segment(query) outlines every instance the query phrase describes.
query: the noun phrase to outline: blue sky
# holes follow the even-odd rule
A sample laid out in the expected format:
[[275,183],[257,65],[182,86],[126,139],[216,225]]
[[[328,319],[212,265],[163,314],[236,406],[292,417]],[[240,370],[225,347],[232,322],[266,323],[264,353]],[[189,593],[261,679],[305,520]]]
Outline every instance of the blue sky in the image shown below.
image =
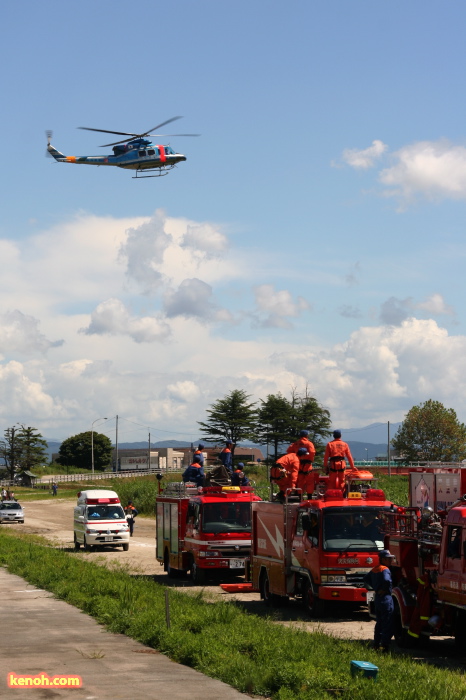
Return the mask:
[[[154,440],[182,435],[194,439],[208,404],[235,388],[245,389],[256,401],[270,393],[309,390],[331,411],[335,425],[362,426],[378,421],[400,421],[412,405],[434,397],[466,418],[464,359],[466,348],[464,299],[466,167],[464,72],[466,7],[458,3],[288,2],[150,1],[25,2],[4,9],[2,47],[2,153],[0,247],[3,264],[0,288],[0,427],[19,421],[37,426],[47,437],[63,438],[89,428],[95,418],[117,414],[154,430]],[[99,146],[111,139],[76,129],[81,126],[141,132],[175,115],[185,116],[168,131],[202,133],[200,138],[163,139],[188,157],[169,177],[136,181],[125,170],[58,164],[45,158],[45,129],[53,129],[53,145],[69,156],[106,153]]]

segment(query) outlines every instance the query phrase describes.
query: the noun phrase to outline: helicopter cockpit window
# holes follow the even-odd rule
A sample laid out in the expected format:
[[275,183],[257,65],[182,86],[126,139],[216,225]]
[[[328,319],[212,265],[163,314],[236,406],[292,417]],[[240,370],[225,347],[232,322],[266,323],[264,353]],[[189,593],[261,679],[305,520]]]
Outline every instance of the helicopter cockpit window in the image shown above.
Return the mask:
[[139,156],[142,157],[146,156],[146,151],[144,150],[140,150],[138,153]]
[[151,156],[155,155],[155,150],[153,149],[149,149],[147,152],[149,156]]

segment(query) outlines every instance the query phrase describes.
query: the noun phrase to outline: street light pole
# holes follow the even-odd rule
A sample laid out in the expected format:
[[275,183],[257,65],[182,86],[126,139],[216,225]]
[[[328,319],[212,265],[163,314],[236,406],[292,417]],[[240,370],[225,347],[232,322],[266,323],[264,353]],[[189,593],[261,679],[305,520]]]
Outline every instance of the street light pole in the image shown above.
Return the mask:
[[103,420],[107,420],[106,416],[105,418],[99,418],[92,422],[91,429],[91,452],[92,472],[92,476],[94,476],[94,443],[93,439],[94,429],[94,424],[99,421]]
[[368,448],[365,448],[366,456],[366,463],[368,460]]

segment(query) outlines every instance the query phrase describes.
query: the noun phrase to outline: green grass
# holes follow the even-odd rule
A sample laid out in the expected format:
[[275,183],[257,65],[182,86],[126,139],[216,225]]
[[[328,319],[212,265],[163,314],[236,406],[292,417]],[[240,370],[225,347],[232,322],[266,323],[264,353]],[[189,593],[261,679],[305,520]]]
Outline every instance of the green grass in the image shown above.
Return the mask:
[[[338,639],[319,632],[311,633],[274,624],[272,620],[249,615],[233,602],[206,603],[201,594],[194,597],[169,589],[171,628],[167,629],[165,619],[165,588],[142,576],[131,576],[123,570],[109,570],[90,561],[90,556],[81,557],[40,543],[40,538],[0,529],[0,564],[37,586],[45,589],[94,617],[111,631],[124,634],[164,653],[171,658],[236,687],[240,691],[270,697],[276,700],[312,700],[335,697],[360,700],[396,698],[400,700],[463,700],[466,696],[466,681],[462,673],[452,669],[444,670],[400,656],[380,656],[360,643]],[[352,659],[374,662],[380,668],[377,683],[360,678],[352,678],[349,671]]]

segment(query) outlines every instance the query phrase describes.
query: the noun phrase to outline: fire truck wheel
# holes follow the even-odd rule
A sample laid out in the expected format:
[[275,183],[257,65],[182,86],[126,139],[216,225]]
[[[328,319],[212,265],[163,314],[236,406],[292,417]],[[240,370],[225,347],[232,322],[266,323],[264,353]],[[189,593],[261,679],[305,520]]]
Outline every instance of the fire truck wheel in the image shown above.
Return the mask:
[[325,616],[325,601],[319,598],[314,594],[311,582],[307,579],[303,585],[303,598],[302,598],[304,607],[310,617],[317,618],[321,618]]
[[165,551],[164,560],[164,569],[167,574],[168,578],[175,578],[178,576],[179,572],[178,570],[173,568],[170,566],[169,555],[168,550]]
[[79,550],[81,546],[81,545],[76,538],[76,534],[74,532],[74,546],[75,550]]
[[398,601],[394,598],[394,610],[393,623],[394,637],[395,641],[398,645],[403,648],[413,648],[416,644],[416,639],[408,634],[408,630],[403,627],[401,613]]
[[263,570],[260,576],[259,588],[260,590],[260,595],[266,606],[270,606],[273,602],[273,597],[270,591],[269,579],[267,571]]
[[206,579],[206,575],[204,570],[198,567],[194,558],[192,558],[190,568],[190,574],[192,582],[197,585],[203,585]]

